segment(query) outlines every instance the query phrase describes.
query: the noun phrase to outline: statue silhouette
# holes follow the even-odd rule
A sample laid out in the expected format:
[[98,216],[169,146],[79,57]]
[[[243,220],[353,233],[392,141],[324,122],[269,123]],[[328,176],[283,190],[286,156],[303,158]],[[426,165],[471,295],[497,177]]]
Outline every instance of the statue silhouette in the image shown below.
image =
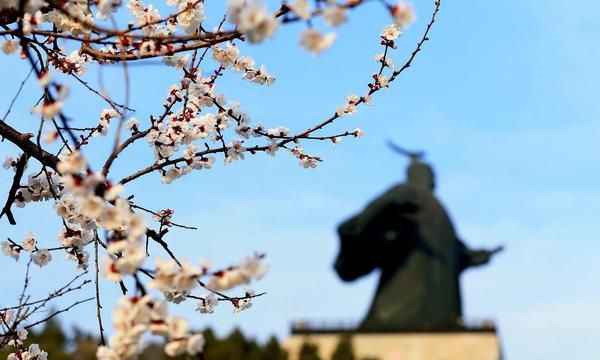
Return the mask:
[[408,153],[412,159],[407,171],[407,181],[393,187],[370,203],[362,212],[342,223],[338,229],[341,245],[340,251],[335,263],[335,270],[344,281],[353,281],[377,268],[381,269],[381,277],[370,309],[359,330],[372,331],[423,329],[444,329],[461,327],[462,316],[459,275],[465,269],[487,263],[493,254],[502,250],[501,247],[491,250],[469,250],[457,236],[448,214],[433,193],[435,184],[433,171],[430,166],[419,160],[420,154]]

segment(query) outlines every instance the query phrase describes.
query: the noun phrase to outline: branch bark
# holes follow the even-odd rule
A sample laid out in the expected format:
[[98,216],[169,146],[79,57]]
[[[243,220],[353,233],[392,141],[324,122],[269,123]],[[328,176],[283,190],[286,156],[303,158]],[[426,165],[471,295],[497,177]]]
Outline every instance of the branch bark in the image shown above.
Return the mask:
[[3,208],[0,212],[0,219],[4,215],[6,215],[10,224],[12,225],[16,225],[16,221],[12,213],[11,208],[12,205],[16,199],[16,195],[18,190],[20,186],[20,182],[24,173],[25,168],[29,157],[27,153],[23,153],[17,162],[15,174],[13,179],[13,183],[9,191],[7,200]]
[[39,161],[42,164],[55,170],[56,170],[56,166],[59,160],[58,157],[44,150],[28,139],[33,138],[33,134],[29,133],[24,134],[19,132],[0,119],[0,136],[4,139],[8,140],[20,148],[25,153]]

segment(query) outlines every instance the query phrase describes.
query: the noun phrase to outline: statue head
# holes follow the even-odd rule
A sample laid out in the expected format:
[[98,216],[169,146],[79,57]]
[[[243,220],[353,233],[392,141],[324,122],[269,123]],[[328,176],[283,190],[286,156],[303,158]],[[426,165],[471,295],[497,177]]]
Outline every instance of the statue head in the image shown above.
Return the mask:
[[415,187],[428,191],[433,191],[435,184],[435,179],[433,169],[426,163],[420,160],[425,156],[424,151],[410,151],[398,145],[391,141],[387,141],[387,145],[395,152],[410,158],[411,162],[407,170],[407,183]]
[[408,183],[416,187],[424,189],[429,191],[433,191],[435,184],[435,178],[433,170],[429,165],[417,159],[413,158],[407,170],[407,183]]

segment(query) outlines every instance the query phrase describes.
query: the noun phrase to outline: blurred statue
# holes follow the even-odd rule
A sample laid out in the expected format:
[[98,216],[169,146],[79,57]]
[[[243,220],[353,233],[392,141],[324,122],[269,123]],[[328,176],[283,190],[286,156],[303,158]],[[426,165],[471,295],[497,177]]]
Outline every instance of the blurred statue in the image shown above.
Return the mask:
[[461,327],[462,316],[459,275],[465,269],[487,263],[494,254],[501,251],[501,247],[491,250],[472,250],[466,247],[456,234],[449,216],[433,193],[435,183],[433,170],[429,165],[421,161],[422,153],[410,153],[394,145],[394,149],[411,157],[411,162],[408,168],[406,182],[393,187],[370,203],[362,212],[342,223],[338,228],[341,244],[341,248],[335,264],[336,271],[344,281],[353,281],[377,268],[381,269],[381,276],[376,293],[368,314],[360,326],[360,330],[374,331],[412,329],[443,329]]

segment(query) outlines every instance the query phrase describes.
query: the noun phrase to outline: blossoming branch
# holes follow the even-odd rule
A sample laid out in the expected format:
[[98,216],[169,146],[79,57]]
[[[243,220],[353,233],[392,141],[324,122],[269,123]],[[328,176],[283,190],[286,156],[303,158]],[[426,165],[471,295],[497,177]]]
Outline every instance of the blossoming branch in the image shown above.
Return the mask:
[[[6,56],[20,57],[31,69],[0,123],[0,136],[22,152],[6,158],[2,166],[13,175],[0,216],[13,226],[18,221],[20,209],[38,202],[51,202],[61,228],[55,239],[27,233],[20,239],[5,238],[1,243],[3,253],[17,262],[29,256],[28,265],[46,266],[61,253],[74,264],[75,279],[91,270],[93,279],[73,288],[70,283],[42,300],[31,302],[22,294],[17,306],[0,309],[1,348],[8,346],[15,350],[8,359],[46,359],[48,354],[36,344],[26,345],[27,328],[46,320],[31,321],[31,315],[57,297],[65,296],[93,281],[95,286],[94,297],[72,303],[71,307],[94,299],[101,343],[96,356],[101,360],[134,359],[140,353],[143,334],[151,334],[165,338],[165,354],[200,356],[205,340],[190,330],[186,318],[169,314],[167,303],[178,304],[189,299],[197,300],[197,311],[202,314],[212,313],[221,301],[231,305],[235,313],[250,308],[254,299],[264,294],[247,288],[231,296],[230,291],[260,279],[268,269],[261,252],[243,258],[238,264],[221,268],[179,259],[165,239],[172,229],[196,230],[193,226],[176,223],[174,209],[149,209],[143,206],[143,196],[126,192],[126,185],[148,174],[158,173],[164,185],[197,171],[207,171],[220,163],[230,164],[259,153],[272,156],[285,151],[304,168],[314,168],[324,160],[310,151],[310,142],[325,141],[337,144],[345,137],[358,138],[363,134],[360,128],[328,133],[331,124],[372,103],[374,94],[390,86],[409,67],[428,39],[441,3],[437,0],[417,46],[398,67],[392,55],[402,34],[414,20],[413,6],[402,1],[395,3],[380,0],[382,33],[372,40],[382,48],[374,57],[374,69],[362,93],[348,96],[322,118],[317,113],[307,129],[293,132],[284,124],[267,125],[253,120],[243,106],[220,91],[220,80],[228,71],[257,86],[275,86],[277,77],[240,49],[243,41],[265,47],[280,28],[294,22],[306,25],[295,41],[306,51],[319,54],[336,45],[336,28],[359,15],[367,0],[295,0],[270,8],[261,0],[229,0],[223,13],[211,14],[204,0],[167,0],[165,4],[148,4],[139,0],[8,0],[0,3],[1,49]],[[164,103],[148,110],[149,118],[135,118],[129,99],[128,63],[158,60],[179,72],[179,79],[164,91]],[[6,119],[30,74],[39,82],[40,100],[31,104],[31,113],[38,124],[28,132],[20,132]],[[90,71],[107,66],[123,66],[126,100],[118,103],[105,89],[89,85]],[[92,123],[64,111],[73,84],[106,107]],[[105,339],[99,282],[106,280],[113,283],[124,293],[112,315],[114,331]],[[110,173],[120,156],[139,143],[145,143],[151,151],[144,166],[127,165],[129,173],[119,180]],[[91,143],[109,150],[103,161],[91,161]],[[159,9],[169,8],[169,15],[161,15]],[[29,281],[27,273],[23,294]],[[125,19],[127,26],[118,26]]]

